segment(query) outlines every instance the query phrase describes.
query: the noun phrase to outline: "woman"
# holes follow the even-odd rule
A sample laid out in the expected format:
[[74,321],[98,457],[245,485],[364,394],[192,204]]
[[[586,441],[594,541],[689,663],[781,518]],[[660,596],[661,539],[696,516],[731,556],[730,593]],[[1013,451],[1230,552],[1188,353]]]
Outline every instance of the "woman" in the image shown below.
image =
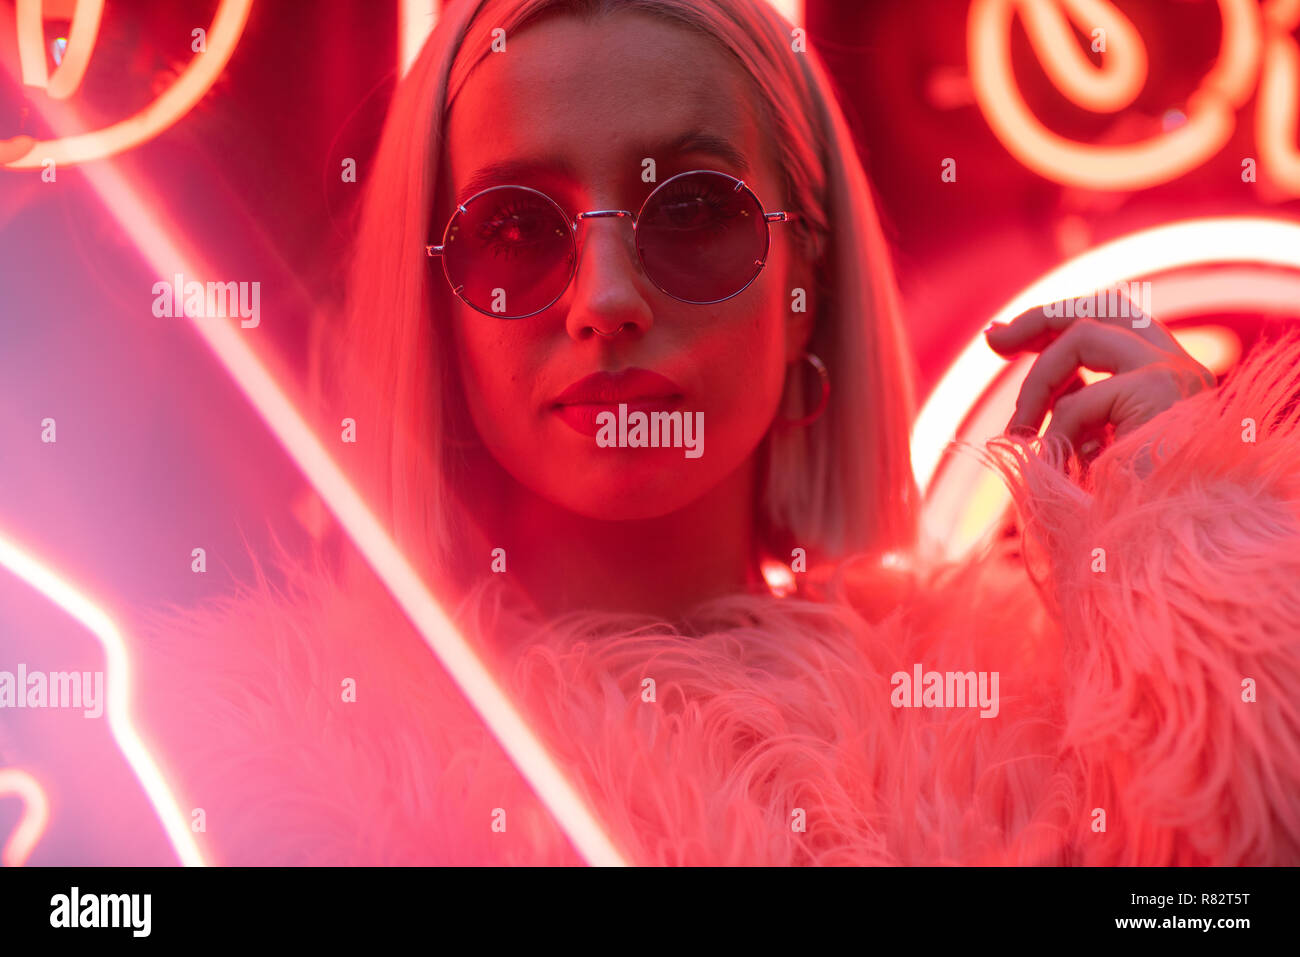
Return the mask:
[[[452,6],[399,90],[369,180],[334,390],[322,400],[322,420],[357,419],[357,477],[402,544],[492,664],[625,855],[635,863],[1295,863],[1300,860],[1300,723],[1284,692],[1300,675],[1297,425],[1294,339],[1257,352],[1220,389],[1158,323],[1050,319],[1039,309],[987,334],[998,352],[1041,351],[1010,426],[1035,431],[1054,412],[1045,443],[1004,436],[986,457],[1010,482],[1025,522],[1027,554],[1005,539],[959,567],[934,566],[919,546],[907,440],[912,391],[890,268],[869,188],[821,66],[780,18],[755,0],[471,0]],[[265,584],[238,600],[160,622],[152,629],[181,681],[151,692],[150,706],[186,799],[208,810],[207,852],[225,863],[576,863],[581,860],[365,568],[354,563],[339,577],[285,560],[287,597]],[[658,447],[634,447],[625,415],[681,412]],[[798,593],[778,599],[763,584],[764,559],[795,568]],[[1070,452],[1115,436],[1084,472]],[[1074,378],[1080,364],[1117,374],[1080,390]]]

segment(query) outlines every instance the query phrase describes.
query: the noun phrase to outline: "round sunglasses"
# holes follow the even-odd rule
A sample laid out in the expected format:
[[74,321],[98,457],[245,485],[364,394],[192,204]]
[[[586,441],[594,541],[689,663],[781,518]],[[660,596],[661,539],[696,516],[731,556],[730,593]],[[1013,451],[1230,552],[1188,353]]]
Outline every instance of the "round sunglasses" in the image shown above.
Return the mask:
[[731,299],[750,285],[763,269],[770,246],[770,223],[797,220],[798,213],[765,212],[760,201],[744,182],[720,171],[696,170],[674,175],[655,188],[635,214],[627,210],[592,210],[569,218],[558,204],[541,191],[520,185],[488,187],[458,205],[445,227],[441,245],[426,245],[427,256],[440,258],[453,293],[475,310],[496,318],[517,319],[536,315],[559,300],[575,276],[578,259],[577,224],[588,219],[618,217],[631,218],[637,254],[645,274],[659,290],[682,302],[704,305]]

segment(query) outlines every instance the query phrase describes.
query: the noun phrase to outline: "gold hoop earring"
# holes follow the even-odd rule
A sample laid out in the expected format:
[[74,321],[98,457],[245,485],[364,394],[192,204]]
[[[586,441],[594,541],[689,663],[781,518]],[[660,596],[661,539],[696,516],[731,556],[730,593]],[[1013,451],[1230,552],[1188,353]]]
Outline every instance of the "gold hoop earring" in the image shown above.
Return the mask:
[[806,426],[820,418],[828,406],[831,387],[829,373],[825,365],[819,357],[810,352],[806,352],[800,357],[812,365],[819,375],[821,383],[821,396],[817,408],[811,413],[801,418],[796,419],[780,418],[779,421],[788,426]]

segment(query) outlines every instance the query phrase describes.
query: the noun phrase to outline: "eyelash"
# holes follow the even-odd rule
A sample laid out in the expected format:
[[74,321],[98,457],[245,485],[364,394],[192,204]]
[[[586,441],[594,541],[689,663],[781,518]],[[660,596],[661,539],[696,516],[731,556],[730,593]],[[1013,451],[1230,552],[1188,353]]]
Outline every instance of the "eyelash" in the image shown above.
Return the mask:
[[514,201],[507,204],[496,211],[493,216],[482,224],[480,238],[489,244],[494,253],[509,259],[519,255],[524,249],[541,241],[540,239],[512,243],[504,242],[497,238],[503,226],[530,209],[530,204]]
[[[506,242],[498,238],[501,229],[512,220],[529,211],[530,204],[513,200],[496,211],[492,218],[485,220],[480,229],[480,237],[493,251],[495,255],[508,259],[521,255],[530,246],[540,243],[541,239],[517,242]],[[694,201],[701,202],[706,209],[714,213],[720,212],[726,208],[726,204],[720,201],[715,191],[700,189],[689,183],[678,183],[668,189],[664,195],[665,200],[672,202]],[[707,224],[717,230],[725,228],[726,224],[722,216]]]
[[[702,201],[706,209],[714,213],[719,213],[727,209],[727,204],[721,201],[716,192],[699,190],[690,184],[676,184],[665,192],[665,199],[672,201],[694,200]],[[726,218],[722,216],[718,216],[708,225],[719,231],[727,227]]]

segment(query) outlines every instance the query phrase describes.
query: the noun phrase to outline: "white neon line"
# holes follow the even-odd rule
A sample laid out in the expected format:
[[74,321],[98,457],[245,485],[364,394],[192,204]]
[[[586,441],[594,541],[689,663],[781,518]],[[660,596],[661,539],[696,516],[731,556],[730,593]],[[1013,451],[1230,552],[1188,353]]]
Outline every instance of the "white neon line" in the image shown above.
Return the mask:
[[122,635],[110,617],[84,594],[25,550],[13,543],[6,534],[0,533],[0,563],[84,626],[96,637],[104,651],[108,701],[106,710],[111,734],[146,793],[179,860],[186,866],[203,866],[205,862],[193,838],[187,822],[167,783],[132,722],[129,705],[131,689],[130,661]]
[[437,23],[440,12],[440,0],[398,0],[399,48],[399,63],[400,77],[406,75],[417,57],[425,41]]
[[804,16],[805,12],[805,0],[768,0],[769,4],[773,7],[791,23],[796,26],[803,26],[805,22]]
[[[1300,268],[1300,225],[1261,217],[1226,217],[1180,221],[1146,230],[1101,245],[1056,268],[1020,292],[991,318],[1004,323],[1029,308],[1106,288],[1123,277],[1135,277],[1198,264],[1244,262]],[[967,345],[929,395],[915,421],[912,432],[912,457],[914,473],[921,490],[926,491],[961,419],[990,382],[1004,369],[1006,361],[991,350],[981,331]]]
[[[601,826],[471,648],[453,626],[431,594],[272,377],[260,363],[233,324],[225,320],[196,319],[192,324],[334,515],[522,773],[582,855],[593,865],[622,865],[626,863]],[[88,181],[158,275],[167,276],[179,271],[198,280],[212,272],[197,255],[185,255],[135,191],[108,161],[82,167]]]

